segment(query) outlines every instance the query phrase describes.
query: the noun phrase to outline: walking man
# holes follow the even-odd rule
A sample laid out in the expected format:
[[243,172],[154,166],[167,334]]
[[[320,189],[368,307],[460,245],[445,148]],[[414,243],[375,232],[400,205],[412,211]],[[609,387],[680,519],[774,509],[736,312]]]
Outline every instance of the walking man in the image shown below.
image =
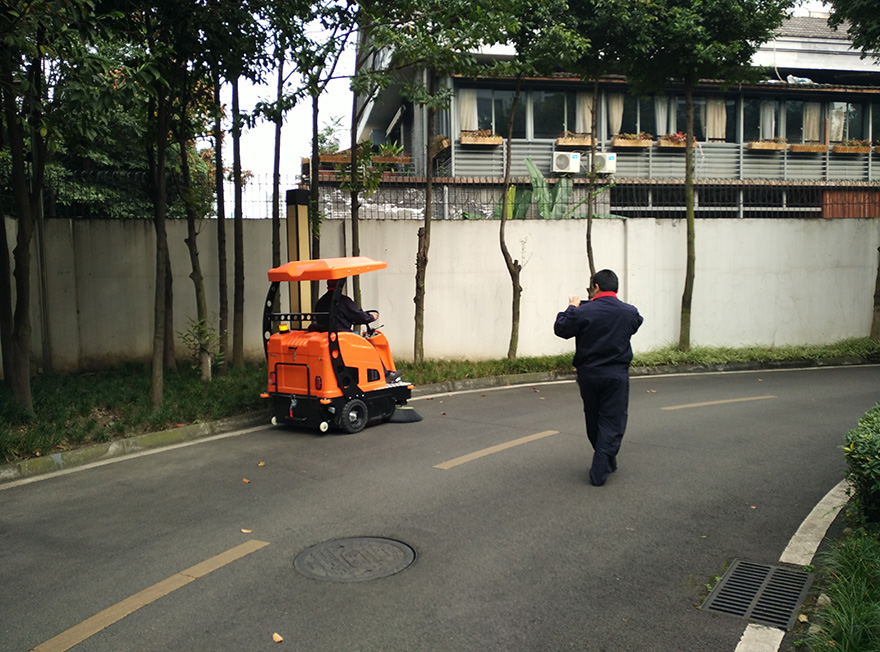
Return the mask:
[[557,315],[554,327],[555,335],[565,339],[575,338],[575,352],[573,363],[577,370],[577,379],[583,403],[588,438],[595,450],[589,475],[592,486],[601,486],[617,468],[617,456],[627,423],[629,394],[629,366],[633,356],[630,340],[644,320],[635,307],[619,300],[616,295],[619,286],[618,277],[613,271],[606,269],[595,273],[589,289],[591,300],[582,302],[578,296],[570,297],[568,307]]

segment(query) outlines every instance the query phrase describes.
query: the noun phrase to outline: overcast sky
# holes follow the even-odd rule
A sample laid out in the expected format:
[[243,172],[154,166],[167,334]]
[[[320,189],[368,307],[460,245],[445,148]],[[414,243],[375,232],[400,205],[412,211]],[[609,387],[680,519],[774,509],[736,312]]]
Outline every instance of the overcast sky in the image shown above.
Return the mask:
[[[282,131],[281,178],[291,179],[300,173],[302,157],[310,157],[311,143],[311,99],[307,98],[289,112]],[[245,132],[242,139],[242,166],[256,175],[270,177],[273,171],[274,125],[264,123]],[[351,104],[352,100],[348,78],[333,80],[319,102],[319,126],[327,124],[335,117],[342,117],[343,130],[339,133],[342,150],[348,148],[348,126],[351,121]],[[240,87],[240,99],[242,111],[249,111],[261,100],[272,101],[275,96],[274,80],[270,85],[259,87],[249,85]],[[351,57],[347,56],[337,69],[337,76],[350,74],[352,68]]]

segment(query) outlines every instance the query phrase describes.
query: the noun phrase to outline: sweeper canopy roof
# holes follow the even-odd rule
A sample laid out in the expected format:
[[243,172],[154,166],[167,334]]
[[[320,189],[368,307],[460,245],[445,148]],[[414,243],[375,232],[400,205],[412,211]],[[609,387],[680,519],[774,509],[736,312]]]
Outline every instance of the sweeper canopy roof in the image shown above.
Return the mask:
[[316,281],[323,280],[340,279],[386,268],[389,263],[361,256],[359,257],[332,258],[298,261],[292,261],[273,269],[268,272],[268,278],[270,282]]

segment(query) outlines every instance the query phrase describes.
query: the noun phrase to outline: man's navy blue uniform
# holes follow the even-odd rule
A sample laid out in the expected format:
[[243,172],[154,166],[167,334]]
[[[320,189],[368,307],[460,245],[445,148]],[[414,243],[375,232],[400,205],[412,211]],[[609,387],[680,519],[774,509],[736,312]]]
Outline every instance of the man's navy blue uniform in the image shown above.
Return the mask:
[[573,363],[577,370],[577,378],[584,409],[587,434],[594,451],[590,474],[591,484],[600,487],[617,467],[616,459],[627,424],[629,393],[629,366],[633,356],[630,339],[644,320],[635,307],[619,300],[616,294],[618,283],[616,275],[608,269],[595,274],[591,290],[593,297],[591,301],[581,302],[578,297],[571,297],[568,308],[557,315],[554,327],[555,335],[567,339],[575,337],[576,348]]

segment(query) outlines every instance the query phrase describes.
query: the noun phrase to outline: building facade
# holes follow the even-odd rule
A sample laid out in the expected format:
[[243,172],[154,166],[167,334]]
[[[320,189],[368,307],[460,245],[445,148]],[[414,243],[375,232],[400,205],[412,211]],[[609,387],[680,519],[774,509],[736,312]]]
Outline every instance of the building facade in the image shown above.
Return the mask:
[[[826,15],[790,17],[777,31],[776,38],[762,47],[753,60],[768,73],[764,81],[727,88],[708,80],[695,89],[695,200],[697,217],[879,217],[880,205],[877,183],[880,172],[880,71],[874,61],[851,49],[846,33],[829,29]],[[449,108],[438,115],[434,177],[451,184],[501,183],[508,146],[504,134],[513,108],[512,174],[518,184],[527,183],[536,170],[550,181],[568,176],[576,186],[586,184],[591,138],[596,137],[597,164],[602,180],[614,182],[598,210],[625,217],[642,216],[678,218],[683,216],[685,101],[682,89],[671,84],[663,94],[644,98],[631,93],[626,79],[612,76],[601,80],[598,101],[594,107],[590,85],[566,75],[525,80],[514,110],[514,80],[453,77],[444,81],[454,90]],[[398,181],[426,176],[425,113],[391,90],[370,107],[360,131],[375,143],[397,142],[411,159]],[[592,111],[596,112],[597,134],[590,133]],[[482,56],[501,57],[511,54],[498,49]]]

